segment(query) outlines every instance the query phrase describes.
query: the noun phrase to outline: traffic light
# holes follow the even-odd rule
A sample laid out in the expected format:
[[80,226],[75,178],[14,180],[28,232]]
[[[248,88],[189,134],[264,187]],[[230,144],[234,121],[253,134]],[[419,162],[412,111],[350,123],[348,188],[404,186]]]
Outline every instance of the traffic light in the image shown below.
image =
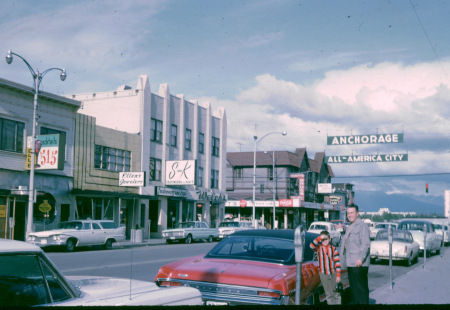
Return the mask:
[[426,183],[426,193],[428,193],[428,183]]

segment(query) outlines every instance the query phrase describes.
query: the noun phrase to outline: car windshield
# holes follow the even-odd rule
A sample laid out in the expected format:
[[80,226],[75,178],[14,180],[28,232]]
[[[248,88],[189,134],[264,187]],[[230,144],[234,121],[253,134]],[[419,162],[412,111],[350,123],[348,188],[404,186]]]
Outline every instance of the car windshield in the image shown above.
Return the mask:
[[293,240],[255,236],[232,236],[225,239],[221,242],[207,254],[206,258],[238,259],[262,261],[289,264],[295,263],[294,256],[294,244]]
[[81,230],[82,228],[82,223],[80,222],[62,222],[58,224],[58,229],[72,229]]
[[239,222],[223,222],[221,223],[220,223],[219,227],[239,227]]
[[183,222],[178,224],[178,228],[194,228],[195,226],[195,222]]
[[440,229],[438,230],[442,229],[442,226],[437,224],[433,225],[435,226],[435,229]]
[[[408,242],[412,241],[409,233],[405,231],[394,231],[393,234],[393,240],[395,241],[399,241]],[[388,240],[388,231],[381,231],[377,234],[376,239],[377,240]]]
[[428,233],[429,231],[430,233],[430,229],[429,225],[426,224],[428,223],[421,222],[404,222],[399,225],[398,229],[407,230],[424,231],[424,225],[426,225]]

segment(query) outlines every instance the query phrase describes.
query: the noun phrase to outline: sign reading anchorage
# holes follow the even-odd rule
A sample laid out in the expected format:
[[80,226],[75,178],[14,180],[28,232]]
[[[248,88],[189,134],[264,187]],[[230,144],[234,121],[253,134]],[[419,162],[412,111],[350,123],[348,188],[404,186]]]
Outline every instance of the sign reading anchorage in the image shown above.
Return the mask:
[[[361,135],[339,136],[331,136],[327,137],[327,145],[348,145],[371,144],[380,144],[403,143],[403,133],[396,134],[377,134]],[[326,156],[324,161],[328,164],[335,163],[358,163],[381,162],[389,162],[408,161],[408,154],[378,154],[374,155],[356,155],[334,156]]]

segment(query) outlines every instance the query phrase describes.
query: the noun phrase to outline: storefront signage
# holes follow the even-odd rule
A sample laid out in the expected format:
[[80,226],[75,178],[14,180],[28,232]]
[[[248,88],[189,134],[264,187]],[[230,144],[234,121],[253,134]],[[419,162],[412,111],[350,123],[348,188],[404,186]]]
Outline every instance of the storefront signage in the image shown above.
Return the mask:
[[140,187],[145,186],[145,172],[120,172],[119,175],[119,186],[131,186]]
[[211,192],[209,193],[205,191],[197,191],[198,199],[198,200],[209,201],[213,203],[221,203],[226,201],[227,199],[226,195],[219,193]]
[[187,196],[187,191],[185,190],[179,189],[175,189],[163,187],[157,187],[157,195],[163,196],[176,197],[186,198]]
[[6,217],[6,205],[0,205],[0,217]]
[[321,194],[325,194],[332,193],[332,184],[330,183],[318,183],[318,193]]
[[[65,135],[55,134],[49,135],[40,135],[36,137],[35,142],[35,164],[34,168],[37,170],[64,170],[65,150]],[[26,168],[28,171],[31,167],[31,160],[32,144],[33,140],[31,136],[27,136],[27,155]]]
[[331,205],[335,205],[342,201],[342,196],[329,196],[329,202]]
[[279,199],[279,207],[293,207],[293,200],[291,199]]
[[325,161],[327,164],[336,163],[359,163],[382,162],[391,162],[408,161],[408,154],[387,154],[381,155],[359,155],[337,156],[325,156]]
[[327,145],[343,145],[366,144],[371,144],[394,143],[403,143],[403,136],[402,132],[397,134],[377,134],[361,135],[339,136],[331,136],[327,137]]
[[239,203],[239,204],[241,208],[245,208],[247,205],[247,201],[245,199],[241,199]]
[[165,185],[195,185],[195,181],[196,161],[194,160],[179,160],[177,161],[166,161],[165,172]]
[[48,202],[48,200],[44,200],[44,202],[39,205],[39,209],[42,213],[46,213],[50,211],[51,211],[51,206]]

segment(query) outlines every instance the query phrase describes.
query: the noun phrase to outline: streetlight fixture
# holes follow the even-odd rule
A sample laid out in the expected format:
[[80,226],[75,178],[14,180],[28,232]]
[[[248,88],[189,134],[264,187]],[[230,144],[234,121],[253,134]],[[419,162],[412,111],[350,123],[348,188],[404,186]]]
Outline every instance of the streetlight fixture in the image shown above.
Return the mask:
[[32,75],[34,84],[34,95],[33,114],[32,125],[31,148],[30,178],[29,185],[29,190],[28,213],[27,218],[26,239],[32,231],[33,217],[33,210],[35,197],[34,184],[35,163],[36,139],[37,113],[37,108],[39,88],[41,82],[43,78],[48,72],[52,70],[56,70],[61,71],[60,77],[61,81],[65,80],[67,76],[65,69],[55,68],[51,68],[46,70],[41,73],[37,70],[35,71],[27,61],[21,56],[9,50],[6,56],[6,63],[11,64],[13,60],[13,55],[20,57],[27,66],[29,70]]
[[265,153],[272,157],[272,166],[273,164],[272,176],[273,190],[272,188],[273,194],[273,224],[272,229],[275,229],[275,224],[276,220],[275,219],[276,215],[275,200],[276,190],[275,186],[276,182],[275,177],[276,176],[275,169],[275,152],[274,149],[271,156],[266,150]]
[[286,130],[282,132],[270,132],[258,139],[258,137],[254,135],[254,151],[253,172],[253,198],[252,196],[253,202],[253,212],[252,216],[253,220],[253,224],[254,228],[258,228],[256,226],[256,212],[255,208],[256,196],[256,153],[258,144],[266,137],[273,134],[280,134],[284,136],[287,135],[287,134]]

